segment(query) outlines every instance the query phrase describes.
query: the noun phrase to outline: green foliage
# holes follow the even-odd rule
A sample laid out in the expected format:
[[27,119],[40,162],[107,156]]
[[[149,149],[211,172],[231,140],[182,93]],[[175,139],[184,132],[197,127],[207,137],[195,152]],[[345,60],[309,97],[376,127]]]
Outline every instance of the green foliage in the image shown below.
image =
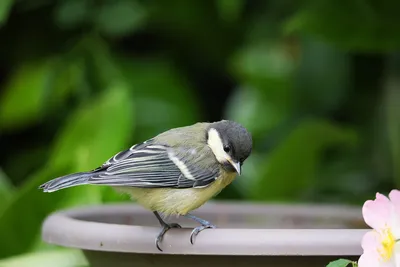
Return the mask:
[[399,122],[400,109],[398,104],[400,100],[400,92],[397,87],[398,81],[391,81],[388,85],[386,92],[386,107],[387,129],[389,141],[389,145],[392,159],[393,163],[393,169],[395,181],[398,187],[400,184],[400,168],[398,162],[400,162],[400,120]]
[[231,96],[226,113],[228,117],[240,123],[246,124],[246,126],[256,138],[261,135],[275,128],[283,121],[287,120],[290,115],[290,103],[286,103],[281,105],[275,101],[267,96],[263,91],[256,88],[248,87],[240,88]]
[[4,172],[0,169],[0,212],[1,212],[3,208],[7,206],[13,194],[15,189],[13,185],[11,184],[9,179]]
[[267,132],[275,127],[283,121],[287,120],[293,110],[293,102],[291,97],[293,94],[293,83],[292,78],[294,74],[295,66],[294,61],[279,43],[262,42],[256,45],[251,45],[244,48],[234,55],[232,62],[232,72],[236,74],[240,79],[243,86],[234,92],[227,107],[227,116],[246,125],[253,135],[257,136]]
[[238,20],[242,12],[245,1],[243,0],[217,0],[216,3],[220,16],[223,20],[229,23],[234,22]]
[[13,4],[14,0],[3,0],[1,1],[0,2],[0,26],[2,26],[6,21],[8,17],[10,11]]
[[146,60],[148,61],[137,60],[134,62],[122,59],[120,61],[123,71],[122,73],[132,87],[133,93],[136,96],[135,101],[137,113],[136,121],[137,127],[141,129],[137,134],[139,140],[144,140],[172,127],[177,127],[194,123],[200,119],[198,105],[192,91],[187,82],[178,71],[174,68],[170,62],[163,60]]
[[301,199],[302,193],[315,183],[317,170],[320,165],[324,150],[332,146],[340,144],[354,144],[355,137],[353,132],[333,125],[325,121],[304,121],[283,140],[271,154],[264,158],[259,174],[259,181],[255,182],[252,191],[252,199],[259,200],[276,200],[293,201]]
[[49,164],[57,167],[70,165],[75,167],[71,171],[77,171],[83,169],[92,169],[102,164],[105,160],[105,155],[109,155],[117,153],[121,149],[128,139],[131,133],[134,114],[132,105],[129,101],[129,96],[127,87],[121,82],[117,83],[106,90],[98,97],[94,99],[92,103],[88,103],[82,106],[76,113],[71,115],[68,122],[62,130],[54,147]]
[[339,259],[334,261],[333,261],[328,264],[327,267],[345,267],[349,265],[350,264],[353,266],[351,267],[356,267],[358,266],[356,262],[345,259]]
[[[103,188],[86,186],[71,189],[50,194],[45,194],[37,189],[39,185],[50,179],[69,173],[93,169],[105,162],[109,157],[123,148],[132,132],[133,115],[127,88],[122,84],[115,83],[115,86],[109,88],[96,98],[80,108],[72,114],[66,126],[61,131],[56,141],[48,163],[38,173],[33,175],[14,197],[4,211],[0,215],[0,229],[2,236],[0,240],[0,247],[4,247],[0,252],[0,258],[28,251],[39,237],[37,231],[45,217],[52,211],[76,205],[101,203],[103,199]],[[25,220],[20,220],[22,215]],[[21,215],[18,211],[24,212]]]
[[141,26],[144,22],[146,15],[145,11],[141,5],[134,1],[124,0],[120,0],[116,1],[109,1],[103,4],[98,10],[94,19],[97,28],[102,32],[111,36],[118,36],[127,34],[133,31]]
[[306,112],[325,113],[337,109],[348,91],[350,72],[350,63],[349,58],[346,54],[330,45],[308,38],[303,38],[303,54],[295,76],[299,77],[296,83],[296,100],[301,103]]
[[54,17],[57,25],[66,29],[70,29],[85,25],[86,24],[91,24],[94,28],[100,32],[113,37],[122,36],[130,33],[139,28],[144,24],[146,17],[146,10],[136,1],[126,0],[104,1],[98,5],[94,4],[90,1],[86,0],[62,0],[55,10]]
[[302,32],[314,35],[336,44],[342,47],[356,50],[379,51],[386,51],[398,48],[400,44],[400,40],[399,29],[396,25],[400,24],[400,19],[396,12],[400,7],[399,1],[388,0],[377,2],[369,0],[361,1],[354,0],[352,1],[342,0],[343,1],[328,0],[324,1],[314,0],[303,1],[300,10],[286,23],[286,31],[290,33],[297,32]]
[[[40,241],[40,229],[42,222],[51,212],[68,207],[128,200],[107,187],[85,186],[44,194],[36,187],[50,179],[70,173],[90,170],[97,167],[117,152],[168,129],[198,122],[228,118],[240,122],[252,132],[254,143],[252,154],[243,167],[243,175],[219,194],[218,198],[269,201],[291,201],[361,203],[377,191],[385,192],[399,185],[400,178],[399,111],[399,56],[387,51],[397,51],[400,44],[398,25],[398,2],[391,0],[380,2],[351,0],[347,1],[320,0],[295,1],[277,0],[263,1],[223,0],[214,1],[58,0],[17,1],[3,0],[0,4],[0,128],[0,258],[15,257],[0,261],[0,266],[24,266],[26,262],[37,261],[43,265],[54,260],[69,266],[80,263],[81,256],[67,250],[58,251]],[[378,53],[368,54],[363,51],[373,51]]]
[[17,128],[27,127],[40,122],[46,117],[46,111],[62,104],[76,87],[80,76],[80,67],[77,62],[70,61],[59,58],[52,58],[39,61],[28,62],[24,65],[18,66],[9,79],[4,89],[4,93],[0,101],[0,127],[8,131]]
[[84,0],[73,0],[69,1],[61,1],[59,5],[56,8],[54,14],[55,20],[58,26],[68,29],[76,27],[84,23],[90,15],[90,9],[89,2]]
[[[44,98],[46,89],[53,66],[48,60],[43,62],[34,62],[23,65],[16,69],[4,90],[5,92],[1,99],[0,108],[0,114],[1,128],[11,128],[36,122],[44,112],[43,108],[45,104]],[[28,87],[31,90],[27,90]]]
[[81,267],[88,266],[88,264],[80,251],[61,249],[56,251],[50,251],[35,253],[31,253],[13,257],[5,260],[0,260],[0,267],[26,267],[33,266],[52,267],[56,264],[60,267]]

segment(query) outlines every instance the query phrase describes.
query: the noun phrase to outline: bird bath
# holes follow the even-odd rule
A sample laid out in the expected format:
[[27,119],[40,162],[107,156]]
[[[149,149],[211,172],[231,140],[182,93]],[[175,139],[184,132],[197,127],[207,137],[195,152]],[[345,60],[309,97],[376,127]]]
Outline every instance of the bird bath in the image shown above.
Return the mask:
[[197,224],[185,218],[170,217],[167,221],[180,223],[184,229],[170,229],[161,244],[163,252],[158,251],[154,241],[160,229],[157,219],[152,213],[135,204],[109,205],[79,208],[54,213],[45,220],[42,231],[42,237],[45,242],[67,247],[82,249],[91,267],[111,266],[116,267],[149,266],[177,267],[184,266],[240,266],[274,266],[278,267],[301,266],[326,266],[329,262],[338,258],[346,258],[356,260],[362,252],[361,245],[361,238],[367,230],[361,215],[361,207],[321,205],[267,205],[250,203],[214,202],[205,205],[192,213],[215,224],[219,228],[205,230],[197,236],[195,244],[191,245],[189,239],[191,231]]

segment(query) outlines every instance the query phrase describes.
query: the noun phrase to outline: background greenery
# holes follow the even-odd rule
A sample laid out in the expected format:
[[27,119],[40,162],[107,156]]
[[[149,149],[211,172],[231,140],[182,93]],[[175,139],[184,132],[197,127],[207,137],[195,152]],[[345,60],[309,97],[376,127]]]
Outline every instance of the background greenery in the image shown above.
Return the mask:
[[78,187],[47,195],[37,190],[38,185],[56,176],[95,168],[115,153],[167,129],[203,121],[213,121],[226,117],[240,122],[253,133],[254,151],[244,166],[243,175],[216,198],[255,201],[361,203],[378,191],[384,193],[400,185],[400,120],[400,57],[397,52],[400,47],[400,2],[387,0],[318,0],[298,1],[280,0],[250,1],[238,0],[190,1],[180,0],[158,1],[122,0],[0,0],[0,11],[0,260],[0,266],[61,266],[77,266],[85,263],[79,252],[50,247],[40,242],[40,227],[44,218],[53,211],[67,207],[128,200],[109,188],[95,187]]

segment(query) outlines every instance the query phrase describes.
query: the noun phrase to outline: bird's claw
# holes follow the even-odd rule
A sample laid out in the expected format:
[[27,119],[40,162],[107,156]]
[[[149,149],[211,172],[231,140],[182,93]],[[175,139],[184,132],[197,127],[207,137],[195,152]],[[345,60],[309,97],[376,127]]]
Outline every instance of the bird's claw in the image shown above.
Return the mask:
[[156,246],[159,251],[164,251],[160,248],[160,244],[163,239],[164,236],[169,229],[174,228],[181,228],[181,226],[179,224],[175,223],[172,223],[168,224],[164,224],[162,229],[158,235],[155,241]]
[[193,245],[198,234],[202,231],[206,229],[215,229],[216,227],[216,226],[209,223],[208,224],[204,224],[193,229],[192,233],[191,231],[190,240],[191,244]]

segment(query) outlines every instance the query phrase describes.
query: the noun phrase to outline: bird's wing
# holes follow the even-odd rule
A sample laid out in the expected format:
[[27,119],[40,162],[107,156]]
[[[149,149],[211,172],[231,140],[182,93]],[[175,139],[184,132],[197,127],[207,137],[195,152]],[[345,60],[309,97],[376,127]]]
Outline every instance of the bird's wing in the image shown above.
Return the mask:
[[192,150],[172,148],[165,145],[155,144],[151,139],[141,144],[132,147],[128,150],[122,151],[110,159],[99,168],[99,171],[93,173],[88,182],[91,184],[100,184],[114,186],[129,186],[147,188],[160,188],[164,187],[181,188],[195,188],[204,187],[212,183],[219,176],[219,168],[216,167],[212,169],[200,167],[197,163],[201,156],[196,156],[196,151]]

